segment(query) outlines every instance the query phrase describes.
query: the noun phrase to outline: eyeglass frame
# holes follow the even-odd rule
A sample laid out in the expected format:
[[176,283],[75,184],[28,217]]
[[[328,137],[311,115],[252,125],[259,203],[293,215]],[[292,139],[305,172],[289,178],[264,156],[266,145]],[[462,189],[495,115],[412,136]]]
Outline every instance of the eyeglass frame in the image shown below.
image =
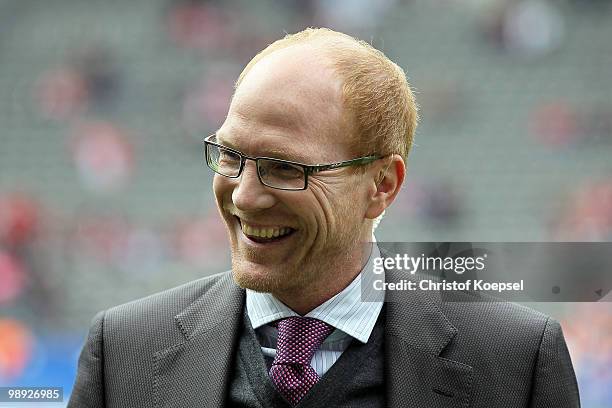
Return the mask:
[[[215,139],[217,134],[212,134],[204,138],[205,152],[205,160],[208,167],[215,173],[227,178],[239,178],[243,172],[246,160],[251,160],[255,162],[258,178],[261,184],[267,187],[284,191],[305,191],[308,187],[308,176],[317,173],[324,171],[340,168],[363,165],[371,163],[384,157],[385,156],[371,155],[343,161],[326,164],[320,164],[310,165],[298,162],[270,157],[260,156],[262,157],[251,157],[237,150],[209,140],[214,137]],[[290,188],[282,188],[270,186],[263,181],[260,172],[258,161],[263,159],[277,162],[290,164],[296,166],[302,167],[304,172],[304,187],[300,189]],[[240,156],[240,166],[236,176],[230,176],[220,173],[211,167],[208,160],[209,156],[208,151],[210,145],[227,150]]]

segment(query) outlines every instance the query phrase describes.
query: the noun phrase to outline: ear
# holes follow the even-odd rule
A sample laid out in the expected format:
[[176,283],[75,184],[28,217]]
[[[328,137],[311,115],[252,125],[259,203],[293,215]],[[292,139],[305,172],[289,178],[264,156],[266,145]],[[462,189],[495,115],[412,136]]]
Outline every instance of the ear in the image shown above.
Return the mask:
[[367,219],[376,219],[394,201],[404,181],[406,171],[406,167],[403,158],[397,154],[393,154],[381,160],[381,164],[375,168],[375,176],[373,180],[374,188],[370,190],[369,203],[365,215]]

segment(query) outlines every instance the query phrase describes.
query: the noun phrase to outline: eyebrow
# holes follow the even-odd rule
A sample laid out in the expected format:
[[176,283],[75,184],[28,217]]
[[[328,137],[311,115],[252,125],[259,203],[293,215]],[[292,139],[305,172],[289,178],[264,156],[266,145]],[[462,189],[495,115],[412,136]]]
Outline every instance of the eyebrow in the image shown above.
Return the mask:
[[273,148],[269,150],[266,150],[270,153],[268,153],[267,157],[271,157],[304,163],[306,162],[303,157],[291,151],[281,149]]
[[[265,153],[259,156],[254,157],[267,157],[297,162],[305,164],[309,164],[304,158],[292,151],[284,149],[275,148],[265,149]],[[222,144],[222,145],[241,152],[244,154],[243,150],[239,148],[230,142],[226,141],[221,141],[215,133],[217,139],[217,143]]]

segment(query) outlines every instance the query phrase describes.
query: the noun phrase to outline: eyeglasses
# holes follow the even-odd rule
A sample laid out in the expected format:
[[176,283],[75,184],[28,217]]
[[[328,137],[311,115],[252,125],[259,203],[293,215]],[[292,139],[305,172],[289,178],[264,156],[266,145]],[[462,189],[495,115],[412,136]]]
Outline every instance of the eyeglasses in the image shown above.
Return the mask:
[[373,155],[335,163],[311,165],[285,160],[265,157],[250,157],[237,150],[226,147],[216,143],[216,135],[213,134],[204,139],[205,147],[204,155],[207,165],[217,174],[230,178],[239,178],[243,170],[247,159],[255,161],[259,180],[264,185],[272,188],[282,190],[296,191],[308,189],[308,175],[323,171],[352,166],[366,165],[382,157]]

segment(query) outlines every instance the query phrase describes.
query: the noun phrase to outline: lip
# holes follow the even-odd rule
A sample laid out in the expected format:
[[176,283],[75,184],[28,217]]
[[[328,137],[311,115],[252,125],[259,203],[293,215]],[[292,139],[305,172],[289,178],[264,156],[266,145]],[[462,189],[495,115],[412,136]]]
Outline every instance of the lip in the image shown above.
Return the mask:
[[[287,236],[279,240],[262,243],[254,241],[244,234],[242,230],[241,224],[241,220],[238,216],[234,216],[236,223],[236,227],[240,236],[242,241],[248,245],[257,248],[268,249],[279,246],[284,245],[289,241],[294,238],[295,235],[297,235],[297,230],[293,228],[293,232]],[[269,228],[278,227],[278,225],[270,226],[248,222],[249,225],[258,228]]]
[[[288,225],[274,224],[268,224],[270,225],[264,224],[256,223],[248,221],[245,221],[249,226],[257,228],[278,228],[285,227],[293,229],[294,231],[298,229]],[[235,215],[233,215],[241,227],[242,220],[241,218]]]

